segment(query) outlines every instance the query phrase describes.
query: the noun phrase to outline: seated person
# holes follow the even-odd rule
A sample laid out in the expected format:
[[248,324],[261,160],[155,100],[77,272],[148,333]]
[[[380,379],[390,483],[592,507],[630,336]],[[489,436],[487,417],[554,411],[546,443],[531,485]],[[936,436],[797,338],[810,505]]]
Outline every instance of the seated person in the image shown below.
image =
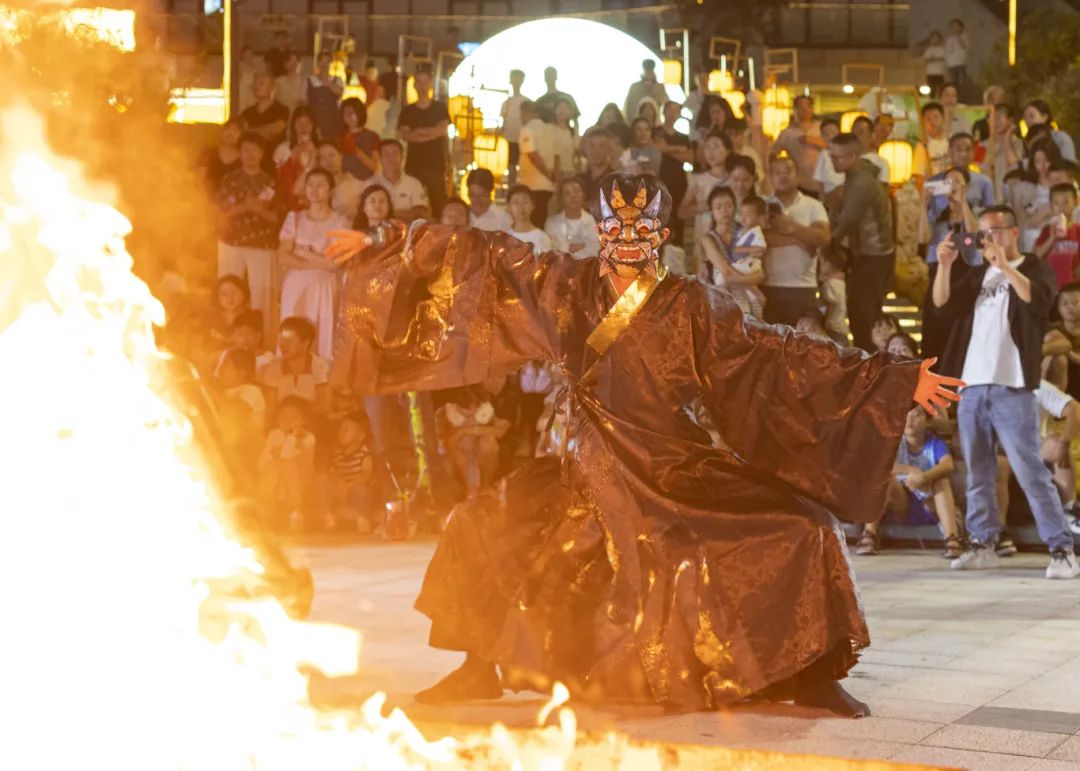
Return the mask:
[[798,333],[814,336],[825,339],[829,339],[825,325],[824,318],[820,311],[813,309],[808,309],[800,314],[796,322],[795,329]]
[[886,352],[895,359],[902,360],[908,360],[919,359],[919,348],[918,344],[912,336],[906,333],[900,332],[890,337],[886,346]]
[[508,421],[496,416],[494,406],[481,387],[463,387],[448,395],[447,401],[437,412],[437,419],[440,425],[444,444],[454,470],[465,487],[467,498],[475,495],[479,490],[493,482],[498,471],[500,460],[499,440],[505,435],[510,426]]
[[277,405],[276,426],[267,436],[258,464],[259,486],[264,509],[272,526],[278,527],[286,523],[292,530],[300,530],[305,526],[314,473],[315,437],[306,427],[307,413],[310,406],[303,398],[288,395]]
[[523,242],[532,244],[534,253],[538,254],[552,250],[552,242],[547,233],[534,225],[532,221],[534,206],[531,190],[523,185],[516,185],[510,188],[507,198],[507,208],[513,223],[504,231]]
[[898,321],[894,318],[883,313],[874,323],[872,327],[872,340],[877,352],[885,352],[890,338],[901,331]]
[[346,414],[338,423],[329,477],[330,504],[327,519],[327,526],[332,528],[347,523],[363,534],[370,533],[379,525],[371,520],[377,512],[372,506],[377,491],[374,470],[374,459],[370,447],[370,432],[367,416],[363,411]]
[[457,197],[452,197],[446,201],[440,214],[440,223],[446,225],[457,227],[465,227],[469,226],[469,208],[465,201]]
[[1080,397],[1080,283],[1073,283],[1061,288],[1055,302],[1057,321],[1045,335],[1043,343],[1042,376],[1075,399]]
[[[954,559],[963,553],[963,546],[957,532],[957,509],[949,478],[954,469],[954,463],[946,443],[927,429],[927,413],[921,406],[917,406],[908,413],[904,437],[900,445],[885,510],[904,518],[913,500],[931,514],[936,514],[945,538],[944,557]],[[856,548],[856,554],[867,556],[878,554],[880,542],[880,520],[866,525],[862,536]]]

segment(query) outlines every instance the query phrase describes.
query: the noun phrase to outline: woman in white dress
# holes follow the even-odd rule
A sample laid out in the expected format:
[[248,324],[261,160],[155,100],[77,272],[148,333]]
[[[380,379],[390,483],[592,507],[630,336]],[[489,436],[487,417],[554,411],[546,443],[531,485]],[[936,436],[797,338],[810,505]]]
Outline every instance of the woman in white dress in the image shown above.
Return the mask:
[[285,275],[282,285],[281,318],[298,316],[308,319],[316,328],[315,347],[317,355],[328,361],[332,358],[338,276],[336,263],[325,256],[329,232],[336,230],[348,229],[351,224],[346,217],[332,210],[330,203],[333,189],[333,177],[324,169],[313,169],[306,174],[304,191],[309,208],[299,211],[291,211],[287,214],[279,235],[279,259]]

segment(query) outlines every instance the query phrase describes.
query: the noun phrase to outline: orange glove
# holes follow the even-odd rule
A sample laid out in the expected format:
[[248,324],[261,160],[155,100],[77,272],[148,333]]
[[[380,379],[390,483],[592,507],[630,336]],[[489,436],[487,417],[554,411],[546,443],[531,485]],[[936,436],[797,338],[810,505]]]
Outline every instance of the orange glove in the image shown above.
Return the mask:
[[920,372],[913,400],[925,409],[931,415],[939,415],[938,410],[947,411],[950,402],[958,402],[961,398],[960,394],[950,388],[961,388],[965,386],[964,382],[958,379],[937,375],[929,370],[937,362],[936,358],[921,361]]
[[335,230],[329,232],[328,236],[333,239],[327,247],[325,253],[339,265],[347,262],[373,243],[371,237],[364,233],[352,230]]

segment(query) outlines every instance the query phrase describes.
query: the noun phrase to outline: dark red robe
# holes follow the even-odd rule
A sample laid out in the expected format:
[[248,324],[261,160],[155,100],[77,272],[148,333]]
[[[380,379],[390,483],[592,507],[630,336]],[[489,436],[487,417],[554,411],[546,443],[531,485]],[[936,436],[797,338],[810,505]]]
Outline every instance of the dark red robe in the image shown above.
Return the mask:
[[[688,709],[719,708],[790,677],[815,661],[842,678],[869,639],[842,533],[834,516],[865,522],[878,518],[920,370],[745,318],[729,295],[692,279],[664,276],[636,309],[620,306],[608,279],[600,277],[597,259],[577,260],[556,252],[533,256],[530,246],[504,234],[422,225],[414,235],[410,256],[402,256],[401,230],[379,251],[354,259],[348,282],[338,377],[369,393],[435,389],[477,383],[536,359],[553,362],[568,374],[573,444],[566,457],[537,459],[456,509],[430,563],[416,607],[432,619],[431,645],[470,651],[499,664],[510,687],[537,686],[561,678],[578,696],[656,702]],[[703,405],[727,447],[717,447],[693,415]]]

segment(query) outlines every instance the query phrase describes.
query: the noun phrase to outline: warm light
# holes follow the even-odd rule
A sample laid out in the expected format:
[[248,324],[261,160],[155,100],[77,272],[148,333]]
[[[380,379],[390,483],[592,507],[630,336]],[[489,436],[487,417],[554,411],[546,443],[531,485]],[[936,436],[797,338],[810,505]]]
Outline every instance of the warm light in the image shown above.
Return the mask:
[[847,133],[851,131],[855,120],[861,117],[868,117],[867,113],[860,111],[847,111],[842,114],[840,122],[840,127],[842,132]]
[[509,162],[509,148],[508,141],[503,137],[494,133],[477,134],[473,143],[473,160],[476,166],[491,171],[497,183],[501,181],[508,170]]
[[135,11],[106,8],[75,8],[59,12],[67,30],[75,34],[90,34],[123,51],[134,51],[136,45],[134,28]]
[[[581,112],[578,124],[582,130],[595,124],[604,105],[610,102],[621,104],[632,83],[639,79],[639,70],[634,66],[608,66],[611,62],[636,63],[649,59],[655,62],[658,74],[663,71],[663,63],[650,49],[635,38],[609,25],[587,20],[568,18],[549,18],[526,22],[506,29],[489,38],[457,66],[449,81],[449,96],[471,96],[474,107],[482,112],[484,126],[497,125],[501,107],[507,96],[510,69],[520,69],[526,74],[522,93],[535,100],[545,92],[544,69],[550,65],[558,69],[557,88],[573,96]],[[685,101],[681,86],[667,85],[667,98],[680,102]],[[554,40],[558,50],[551,48]]]
[[903,185],[911,178],[912,170],[912,160],[913,154],[911,145],[907,141],[897,140],[891,140],[882,144],[878,150],[878,154],[888,162],[890,174],[890,184],[896,186]]
[[1008,62],[1010,66],[1015,66],[1016,62],[1016,46],[1017,24],[1017,0],[1008,0]]
[[708,80],[708,90],[713,93],[721,93],[731,91],[734,86],[734,81],[732,73],[725,70],[717,69],[710,72]]
[[842,89],[843,93],[848,94],[853,94],[855,89],[853,85],[849,84],[843,84]]
[[203,123],[223,124],[227,118],[225,92],[221,89],[199,88],[188,88],[186,89],[172,89],[169,100],[170,110],[168,117],[169,122],[186,124]]
[[764,93],[764,102],[762,110],[762,129],[765,134],[775,139],[783,129],[787,127],[790,122],[793,102],[791,90],[785,86],[773,86]]
[[665,85],[678,86],[682,86],[682,61],[675,59],[665,59],[663,62],[663,82]]
[[919,86],[919,93],[924,96],[927,96],[931,94],[931,87],[925,84]]

